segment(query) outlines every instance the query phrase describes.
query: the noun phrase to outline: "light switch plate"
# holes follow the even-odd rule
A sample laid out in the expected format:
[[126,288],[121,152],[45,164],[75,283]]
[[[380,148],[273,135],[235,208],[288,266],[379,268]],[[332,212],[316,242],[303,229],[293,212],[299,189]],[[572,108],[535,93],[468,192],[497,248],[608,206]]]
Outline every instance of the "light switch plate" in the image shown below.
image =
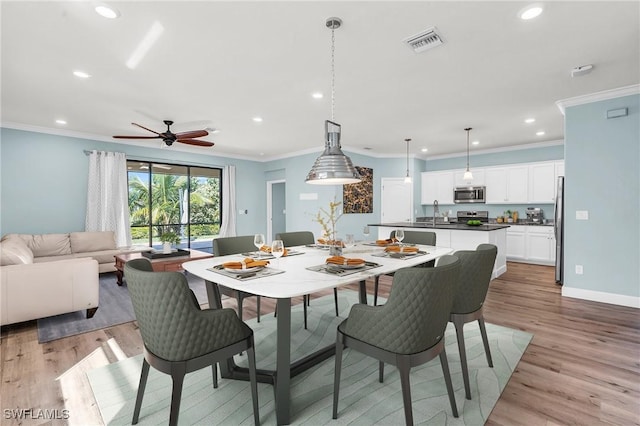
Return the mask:
[[587,220],[589,219],[589,215],[588,211],[576,211],[576,220]]

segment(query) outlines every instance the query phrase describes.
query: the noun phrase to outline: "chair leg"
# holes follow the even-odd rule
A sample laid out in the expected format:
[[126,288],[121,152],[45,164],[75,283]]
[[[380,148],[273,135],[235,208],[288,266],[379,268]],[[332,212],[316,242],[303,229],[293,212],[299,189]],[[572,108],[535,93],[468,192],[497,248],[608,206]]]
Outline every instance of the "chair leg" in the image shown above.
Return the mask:
[[338,292],[337,288],[334,288],[334,296],[335,306],[336,316],[339,316],[338,299]]
[[484,320],[482,317],[478,319],[478,321],[484,346],[486,356],[489,367],[493,368],[493,366],[491,354],[485,326]]
[[180,408],[181,396],[183,386],[184,376],[184,371],[172,374],[172,381],[173,381],[170,413],[169,426],[177,426],[178,422],[179,412]]
[[464,323],[461,319],[454,317],[453,322],[455,327],[460,357],[461,362],[461,366],[465,390],[465,395],[466,399],[471,400],[471,396],[469,375],[467,362],[465,345],[463,327],[464,327]]
[[261,298],[260,296],[256,296],[257,298],[257,302],[256,300],[257,306],[257,321],[259,324],[261,317],[260,319],[261,313],[261,308],[260,310],[261,302]]
[[374,306],[377,306],[377,302],[379,285],[379,276],[375,276],[374,291]]
[[333,407],[333,411],[332,418],[337,420],[338,403],[341,371],[342,355],[344,346],[339,333],[336,343],[335,363],[334,374],[334,384]]
[[241,321],[243,320],[243,297],[240,292],[241,291],[236,291],[237,307],[238,312],[238,316]]
[[310,295],[311,294],[307,295],[307,306],[310,306]]
[[213,388],[218,388],[217,371],[217,363],[213,363],[212,366]]
[[132,421],[132,424],[136,424],[138,423],[140,411],[145,389],[149,371],[150,366],[146,359],[143,359],[142,369],[139,384],[134,410]]
[[308,297],[309,296],[305,295],[303,297],[303,302],[304,320],[304,328],[306,331],[307,327],[307,301]]
[[383,383],[384,375],[384,363],[385,362],[379,361],[379,382],[382,383]]
[[447,390],[453,414],[455,418],[459,417],[452,384],[451,379],[446,353],[444,347],[442,351],[439,355],[444,377]]
[[411,398],[410,379],[410,367],[409,358],[404,356],[399,356],[397,359],[397,367],[399,371],[400,375],[402,392],[404,409],[405,415],[405,421],[407,426],[413,425],[412,404]]
[[257,379],[256,368],[255,351],[252,340],[251,347],[247,349],[248,356],[249,370],[250,382],[252,398],[254,417],[254,421],[255,425],[259,425],[260,421],[258,403]]

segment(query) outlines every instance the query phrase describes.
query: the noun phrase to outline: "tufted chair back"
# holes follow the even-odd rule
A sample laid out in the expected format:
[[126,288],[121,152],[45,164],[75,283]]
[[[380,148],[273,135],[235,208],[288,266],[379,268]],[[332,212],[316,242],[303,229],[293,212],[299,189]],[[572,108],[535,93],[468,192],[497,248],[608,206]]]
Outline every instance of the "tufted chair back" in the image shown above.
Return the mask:
[[[424,232],[420,231],[409,231],[405,230],[404,235],[403,243],[412,244],[417,244],[435,246],[436,244],[436,233],[427,231]],[[395,231],[391,231],[390,238],[395,238]]]
[[470,313],[476,311],[482,307],[487,294],[497,254],[497,246],[490,244],[480,244],[475,251],[458,251],[454,253],[460,260],[461,265],[460,270],[458,289],[451,312],[458,314]]
[[241,236],[217,238],[213,240],[213,252],[214,256],[221,256],[255,251],[256,247],[253,242],[254,240],[254,235],[249,235],[245,236]]
[[315,244],[315,238],[312,232],[308,231],[297,231],[295,232],[290,232],[280,233],[276,234],[275,239],[279,239],[283,241],[285,247],[299,246],[309,244]]
[[[355,304],[346,322],[345,333],[364,342],[394,353],[409,354],[423,351],[439,342],[444,336],[457,286],[459,263],[457,257],[451,255],[441,256],[438,266],[433,268],[404,268],[395,273],[393,285],[386,305],[369,309],[361,309]],[[374,309],[380,311],[372,313]]]
[[155,355],[169,361],[180,361],[194,358],[225,346],[245,333],[244,324],[234,315],[220,315],[215,324],[203,315],[193,298],[184,275],[178,272],[152,272],[151,263],[146,259],[136,259],[126,263],[124,272],[133,306],[145,347]]

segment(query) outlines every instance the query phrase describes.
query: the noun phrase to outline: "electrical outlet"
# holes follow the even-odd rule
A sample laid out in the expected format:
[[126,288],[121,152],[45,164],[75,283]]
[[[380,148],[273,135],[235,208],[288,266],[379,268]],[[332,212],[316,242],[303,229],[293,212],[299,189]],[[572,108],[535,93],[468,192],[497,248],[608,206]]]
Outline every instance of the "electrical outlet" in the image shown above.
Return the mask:
[[576,220],[588,220],[589,218],[589,212],[587,211],[576,211]]
[[583,273],[583,265],[575,265],[575,273],[578,275],[582,275]]

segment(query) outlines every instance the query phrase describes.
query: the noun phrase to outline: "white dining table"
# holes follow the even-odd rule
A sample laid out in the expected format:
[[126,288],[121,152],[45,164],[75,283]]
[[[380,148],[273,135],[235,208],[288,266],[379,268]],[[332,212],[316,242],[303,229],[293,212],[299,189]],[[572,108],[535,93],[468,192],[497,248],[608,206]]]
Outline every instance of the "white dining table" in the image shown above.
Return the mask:
[[[273,275],[240,279],[209,270],[214,267],[230,261],[238,261],[246,257],[240,254],[216,257],[187,262],[182,265],[185,270],[205,280],[210,308],[222,308],[221,296],[218,285],[261,296],[277,299],[276,348],[276,370],[258,370],[258,381],[272,384],[275,388],[275,409],[278,424],[289,424],[291,419],[290,406],[290,382],[292,377],[334,355],[336,345],[331,345],[291,363],[291,302],[292,298],[331,289],[348,284],[359,282],[359,291],[360,303],[367,303],[366,290],[366,279],[380,275],[391,274],[399,269],[418,265],[451,253],[451,248],[428,246],[416,246],[425,254],[418,256],[408,256],[404,258],[380,257],[385,249],[369,245],[357,245],[345,250],[343,256],[351,258],[359,258],[380,266],[346,275],[314,271],[306,268],[323,265],[330,254],[326,248],[300,246],[289,249],[300,254],[270,260],[269,267],[284,271]],[[248,380],[248,369],[237,366],[231,357],[225,364],[220,365],[222,377]]]

